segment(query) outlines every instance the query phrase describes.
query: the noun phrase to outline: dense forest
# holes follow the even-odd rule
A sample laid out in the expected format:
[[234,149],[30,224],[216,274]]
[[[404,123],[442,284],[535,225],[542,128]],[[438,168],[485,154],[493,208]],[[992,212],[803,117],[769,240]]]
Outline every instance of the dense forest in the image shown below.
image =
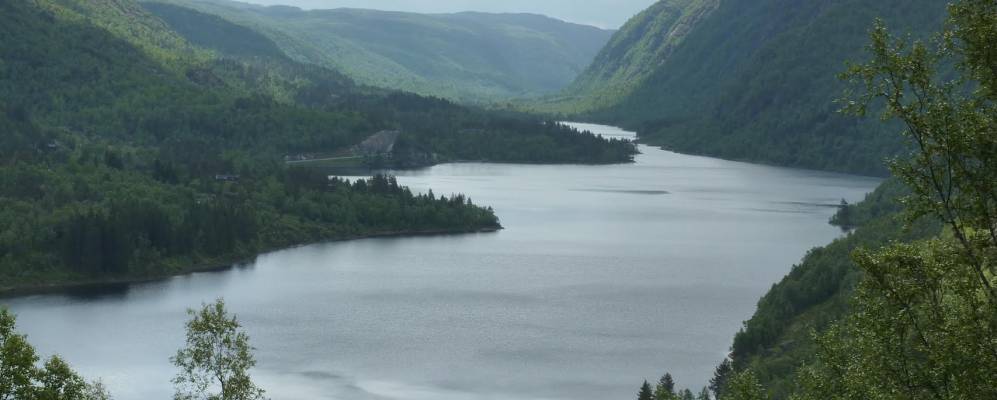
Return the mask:
[[846,87],[837,77],[847,60],[864,61],[867,33],[875,18],[881,18],[894,30],[925,38],[942,27],[946,1],[784,0],[744,1],[662,0],[623,26],[589,68],[563,95],[526,103],[526,107],[636,129],[642,142],[682,152],[781,165],[883,176],[889,174],[883,160],[902,151],[906,142],[895,133],[902,127],[843,117],[836,112],[843,107],[837,102]]
[[[904,123],[903,135],[914,144],[911,152],[889,163],[896,178],[886,183],[859,205],[844,205],[831,222],[852,231],[825,248],[815,249],[759,301],[756,313],[735,337],[729,359],[721,361],[709,386],[715,397],[724,400],[799,399],[949,399],[992,398],[996,397],[997,351],[992,338],[997,337],[997,274],[993,262],[997,241],[995,213],[995,132],[997,9],[992,1],[962,0],[949,5],[950,18],[941,37],[930,41],[893,34],[882,20],[871,29],[870,61],[852,66],[843,76],[856,88],[846,112],[861,117],[874,113]],[[656,395],[646,382],[637,398]],[[952,66],[959,72],[953,79]]]
[[744,323],[744,328],[735,336],[731,354],[736,369],[750,368],[776,399],[788,398],[795,384],[794,377],[797,370],[806,362],[811,362],[816,354],[816,344],[811,334],[813,330],[824,331],[849,312],[849,301],[862,274],[860,269],[851,258],[851,253],[860,248],[878,248],[896,241],[909,242],[931,238],[941,232],[941,226],[937,221],[921,220],[911,226],[902,217],[900,200],[910,192],[900,181],[890,180],[860,203],[844,207],[834,216],[833,223],[853,229],[848,235],[824,247],[814,249],[760,300],[755,314]]
[[232,35],[219,35],[214,47],[195,45],[132,1],[44,0],[0,3],[0,209],[0,288],[5,289],[97,280],[153,277],[235,260],[268,249],[313,241],[395,233],[465,232],[499,228],[493,211],[475,206],[462,196],[415,195],[386,175],[355,183],[329,179],[319,170],[288,168],[283,160],[289,154],[332,152],[353,146],[380,129],[400,129],[399,159],[416,158],[420,165],[454,159],[530,162],[627,162],[636,151],[630,143],[607,140],[527,116],[471,109],[443,100],[361,87],[332,70],[296,63],[238,27],[222,24],[214,26]]
[[[403,90],[465,102],[480,103],[555,92],[566,86],[583,70],[611,36],[611,31],[530,14],[494,14],[467,12],[454,14],[422,14],[356,9],[306,10],[285,6],[267,7],[226,0],[199,1],[179,0],[155,0],[147,5],[148,9],[183,33],[187,27],[194,27],[187,18],[166,7],[164,3],[195,9],[253,29],[273,41],[281,51],[296,61],[333,68],[366,85]],[[222,31],[206,31],[211,35]]]

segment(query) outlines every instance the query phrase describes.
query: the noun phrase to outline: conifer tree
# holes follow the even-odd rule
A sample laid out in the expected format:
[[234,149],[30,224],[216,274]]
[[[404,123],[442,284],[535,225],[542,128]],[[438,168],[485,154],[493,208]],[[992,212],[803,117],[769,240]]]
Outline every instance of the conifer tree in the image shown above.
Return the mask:
[[654,396],[650,384],[645,380],[639,391],[637,399],[640,400],[654,400]]
[[667,373],[661,377],[655,388],[654,395],[655,400],[670,400],[675,398],[675,383],[673,378],[669,373]]
[[733,366],[730,358],[725,358],[718,366],[715,370],[714,376],[710,381],[709,388],[717,399],[722,398],[723,391],[729,378],[733,372]]

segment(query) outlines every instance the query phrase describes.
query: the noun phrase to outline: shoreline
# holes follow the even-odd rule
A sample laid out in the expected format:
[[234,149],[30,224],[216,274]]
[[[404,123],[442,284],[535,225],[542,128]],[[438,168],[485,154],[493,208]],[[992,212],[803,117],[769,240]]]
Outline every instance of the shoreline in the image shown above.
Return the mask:
[[327,239],[293,245],[264,247],[250,256],[233,256],[217,261],[207,261],[203,263],[189,266],[177,271],[147,276],[98,278],[80,281],[5,287],[0,288],[0,301],[15,298],[42,295],[61,294],[69,291],[95,289],[120,285],[128,285],[148,283],[163,281],[171,278],[209,272],[224,272],[252,262],[258,257],[265,254],[307,246],[322,244],[384,238],[406,238],[467,235],[474,234],[495,233],[504,230],[503,226],[473,229],[404,231],[391,231],[371,233],[341,238]]

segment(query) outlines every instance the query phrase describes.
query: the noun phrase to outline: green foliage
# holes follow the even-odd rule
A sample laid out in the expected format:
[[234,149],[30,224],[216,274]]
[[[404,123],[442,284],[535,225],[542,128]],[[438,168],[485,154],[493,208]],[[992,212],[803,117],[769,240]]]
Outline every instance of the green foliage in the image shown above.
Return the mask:
[[14,330],[15,326],[15,317],[5,309],[0,309],[0,356],[0,394],[0,398],[7,400],[31,398],[35,390],[34,385],[37,372],[35,364],[39,360],[34,349],[27,341],[25,336],[17,334]]
[[[610,37],[611,32],[587,26],[572,24],[540,16],[517,14],[506,15],[471,13],[431,15],[351,9],[305,11],[289,7],[263,7],[228,1],[205,1],[172,0],[175,4],[200,10],[255,29],[268,37],[293,59],[342,71],[362,84],[385,88],[397,89],[462,101],[479,102],[557,91],[570,83],[588,64]],[[150,9],[175,26],[188,26],[190,22],[167,16],[159,6]],[[215,40],[229,40],[223,35]]]
[[724,390],[724,394],[721,400],[768,400],[764,389],[754,374],[751,370],[741,372],[735,373],[731,378]]
[[993,376],[997,375],[997,349],[992,340],[995,330],[993,302],[970,266],[963,248],[954,241],[945,239],[889,247],[875,252],[865,251],[855,255],[866,274],[854,300],[856,312],[818,340],[820,350],[816,362],[802,374],[803,390],[798,399],[948,399],[993,398],[997,393]]
[[15,317],[5,309],[0,309],[0,399],[7,400],[107,400],[109,396],[100,383],[88,383],[73,371],[68,364],[58,357],[52,357],[40,368],[36,364],[39,360],[34,348],[28,343],[25,336],[15,333]]
[[661,378],[655,387],[654,392],[654,400],[670,400],[674,399],[676,395],[675,390],[675,383],[673,378],[670,373],[665,373]]
[[[229,316],[223,300],[219,299],[212,304],[204,304],[200,311],[188,310],[192,318],[186,325],[186,343],[171,360],[181,371],[172,382],[178,387],[174,398],[178,400],[208,399],[219,400],[255,400],[264,398],[264,391],[254,385],[248,371],[256,365],[249,342],[249,336],[242,330],[236,316]],[[217,394],[211,392],[218,388]]]
[[[950,24],[936,47],[894,38],[881,23],[872,31],[871,62],[853,67],[847,75],[863,85],[864,91],[856,97],[851,110],[864,114],[872,100],[886,103],[884,118],[897,118],[905,124],[905,133],[916,145],[912,156],[893,162],[893,170],[914,191],[907,201],[909,218],[930,217],[945,222],[946,233],[937,239],[910,244],[895,244],[876,251],[860,251],[854,257],[865,273],[854,300],[855,312],[826,334],[818,337],[821,352],[802,376],[799,399],[953,399],[997,397],[997,341],[997,270],[993,261],[997,253],[997,187],[993,180],[997,159],[990,149],[997,147],[994,85],[997,81],[997,62],[987,55],[997,54],[997,7],[992,1],[964,0],[952,4]],[[941,77],[939,64],[956,62],[961,77],[954,81]]]
[[40,372],[41,387],[36,394],[36,399],[41,400],[107,400],[111,397],[100,382],[88,383],[73,371],[69,365],[59,357],[52,357],[44,364],[44,370]]

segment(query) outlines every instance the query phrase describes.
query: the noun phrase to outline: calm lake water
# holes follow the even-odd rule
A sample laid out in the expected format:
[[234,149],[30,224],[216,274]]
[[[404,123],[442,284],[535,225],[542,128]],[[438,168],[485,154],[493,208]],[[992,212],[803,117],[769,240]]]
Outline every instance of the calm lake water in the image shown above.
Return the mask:
[[[167,360],[183,342],[184,309],[222,297],[240,318],[258,350],[255,377],[273,399],[378,399],[435,400],[632,399],[641,382],[671,371],[680,385],[701,388],[725,353],[742,321],[750,316],[759,297],[813,246],[825,244],[841,234],[826,222],[842,198],[856,202],[875,187],[877,179],[762,166],[676,154],[644,146],[635,164],[608,166],[539,166],[472,163],[442,165],[424,170],[399,172],[399,181],[418,190],[468,194],[476,203],[494,206],[506,229],[495,234],[379,239],[313,245],[259,256],[255,262],[224,272],[204,273],[88,293],[23,297],[3,301],[19,315],[19,327],[42,354],[61,354],[87,377],[100,377],[118,399],[171,399],[173,368]],[[611,127],[585,126],[604,135],[633,136]]]

